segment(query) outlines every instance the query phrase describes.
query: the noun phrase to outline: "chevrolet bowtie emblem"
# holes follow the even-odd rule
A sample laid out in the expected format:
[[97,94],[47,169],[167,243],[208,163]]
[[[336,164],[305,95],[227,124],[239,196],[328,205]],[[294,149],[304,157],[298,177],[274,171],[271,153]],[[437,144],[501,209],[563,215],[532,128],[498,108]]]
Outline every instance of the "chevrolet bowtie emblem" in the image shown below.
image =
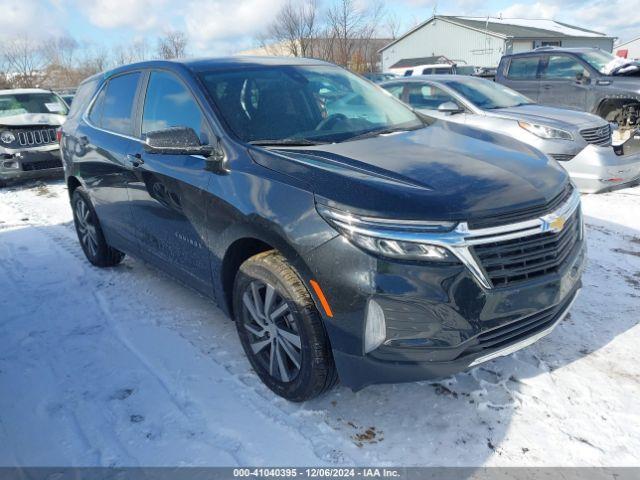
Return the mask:
[[551,222],[549,224],[549,228],[551,231],[558,232],[562,231],[565,225],[566,221],[565,217],[559,216]]

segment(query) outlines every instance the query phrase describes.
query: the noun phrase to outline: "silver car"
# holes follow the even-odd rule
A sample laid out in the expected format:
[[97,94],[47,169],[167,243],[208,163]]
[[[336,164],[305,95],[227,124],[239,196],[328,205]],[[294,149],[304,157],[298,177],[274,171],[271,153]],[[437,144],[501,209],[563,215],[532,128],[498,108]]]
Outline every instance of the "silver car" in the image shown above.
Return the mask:
[[[634,147],[612,145],[612,126],[601,118],[588,113],[566,109],[538,105],[530,99],[509,88],[491,81],[473,77],[452,75],[432,75],[406,78],[380,84],[385,89],[417,110],[429,116],[480,128],[507,135],[535,147],[556,160],[565,168],[583,193],[594,193],[608,190],[614,187],[636,183],[640,180],[640,155]],[[629,142],[640,141],[632,138]]]

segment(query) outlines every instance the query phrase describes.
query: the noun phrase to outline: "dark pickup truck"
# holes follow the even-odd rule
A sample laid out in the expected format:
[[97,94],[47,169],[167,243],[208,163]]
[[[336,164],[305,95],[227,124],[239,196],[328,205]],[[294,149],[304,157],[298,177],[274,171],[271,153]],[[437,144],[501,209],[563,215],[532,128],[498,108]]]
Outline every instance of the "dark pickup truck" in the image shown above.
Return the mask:
[[560,106],[594,113],[609,121],[618,125],[620,140],[627,140],[631,133],[640,126],[640,63],[616,57],[608,52],[593,48],[568,48],[544,47],[528,52],[502,56],[496,76],[496,81],[518,91],[541,104],[553,106]]

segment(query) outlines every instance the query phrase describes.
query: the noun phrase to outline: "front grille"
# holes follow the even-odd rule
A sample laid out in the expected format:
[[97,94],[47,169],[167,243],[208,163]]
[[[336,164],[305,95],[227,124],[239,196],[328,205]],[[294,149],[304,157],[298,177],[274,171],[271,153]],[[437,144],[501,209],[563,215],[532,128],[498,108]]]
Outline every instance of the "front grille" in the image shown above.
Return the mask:
[[477,342],[460,354],[460,357],[465,355],[504,348],[537,334],[551,327],[561,316],[571,304],[578,292],[574,290],[573,294],[569,295],[561,304],[555,306],[541,311],[529,316],[487,331],[477,336]]
[[49,169],[58,168],[62,168],[62,161],[59,159],[52,159],[48,160],[33,162],[22,162],[22,167],[23,171],[31,171]]
[[566,222],[563,228],[560,232],[549,231],[532,235],[509,240],[476,245],[472,249],[494,287],[500,287],[526,281],[549,274],[556,273],[574,249],[580,238],[580,210],[576,209]]
[[22,147],[27,147],[51,144],[56,142],[56,129],[48,127],[30,127],[22,129],[12,131],[16,135],[18,143]]
[[581,130],[580,133],[584,139],[586,141],[591,144],[602,146],[610,146],[612,143],[612,132],[611,128],[609,124],[603,126]]
[[567,201],[573,192],[573,185],[567,184],[565,188],[549,202],[524,209],[512,211],[508,213],[477,218],[468,222],[469,227],[474,229],[485,228],[515,223],[540,217],[557,209],[562,204]]
[[571,161],[574,157],[575,159],[575,155],[565,154],[551,154],[551,157],[560,162],[566,162]]

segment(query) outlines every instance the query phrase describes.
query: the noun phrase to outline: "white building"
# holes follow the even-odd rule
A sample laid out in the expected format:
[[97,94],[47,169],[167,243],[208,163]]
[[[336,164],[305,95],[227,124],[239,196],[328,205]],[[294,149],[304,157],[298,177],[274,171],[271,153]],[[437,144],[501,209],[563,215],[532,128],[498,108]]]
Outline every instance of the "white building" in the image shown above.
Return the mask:
[[633,59],[640,60],[640,37],[639,37],[632,40],[616,45],[615,50],[615,54],[622,57],[629,59]]
[[612,53],[614,38],[605,34],[551,20],[537,19],[513,19],[447,16],[436,15],[409,31],[380,50],[383,71],[387,71],[397,63],[403,60],[423,57],[444,56],[461,65],[484,67],[496,67],[503,54],[527,51],[540,46],[583,47],[597,47]]

